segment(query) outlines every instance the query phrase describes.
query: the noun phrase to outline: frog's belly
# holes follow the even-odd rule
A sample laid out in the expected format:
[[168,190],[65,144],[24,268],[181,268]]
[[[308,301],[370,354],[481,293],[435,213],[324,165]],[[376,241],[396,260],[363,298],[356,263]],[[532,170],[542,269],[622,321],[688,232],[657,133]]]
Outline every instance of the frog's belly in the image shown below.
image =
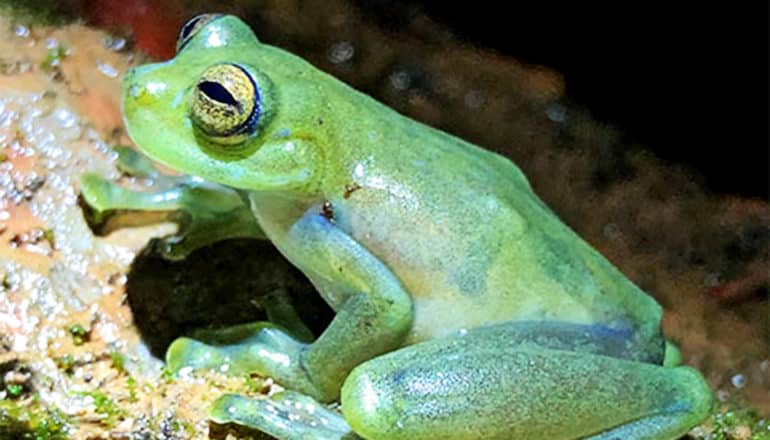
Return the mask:
[[359,197],[370,196],[368,203],[378,208],[346,209],[345,200],[336,204],[337,224],[388,266],[404,285],[414,302],[415,317],[409,343],[442,336],[463,330],[502,322],[532,320],[604,325],[625,330],[656,320],[658,306],[573,233],[531,196],[520,195],[518,208],[493,194],[459,194],[456,200],[473,200],[473,204],[451,203],[438,197],[409,198],[399,203],[382,201],[369,191],[361,190]]
[[426,227],[409,230],[390,225],[356,237],[394,272],[411,296],[414,304],[415,318],[407,343],[413,343],[481,326],[504,322],[529,320],[546,321],[559,321],[586,324],[602,323],[617,328],[629,328],[635,319],[628,316],[619,286],[596,279],[579,256],[567,256],[567,251],[558,254],[533,251],[538,248],[535,235],[506,236],[498,234],[494,237],[454,234]]
[[476,327],[511,321],[558,321],[588,324],[602,322],[618,324],[616,317],[620,313],[607,313],[607,310],[594,310],[567,294],[549,294],[542,292],[538,294],[538,286],[535,282],[527,286],[523,284],[532,280],[511,280],[507,286],[489,286],[490,290],[476,295],[469,295],[458,288],[456,284],[444,282],[440,279],[445,277],[423,273],[419,275],[419,282],[406,271],[401,277],[403,283],[412,296],[415,314],[412,329],[406,342],[408,344],[465,331]]
[[601,324],[620,330],[633,330],[646,315],[636,305],[653,306],[653,302],[623,278],[606,276],[605,260],[597,261],[589,256],[564,250],[560,253],[545,249],[534,235],[517,236],[515,240],[505,236],[496,242],[483,237],[457,236],[453,239],[426,232],[421,235],[390,229],[389,238],[399,243],[410,243],[409,246],[388,246],[385,241],[365,243],[398,277],[413,299],[415,318],[407,343],[413,343],[481,326],[513,321],[557,321],[584,324]]

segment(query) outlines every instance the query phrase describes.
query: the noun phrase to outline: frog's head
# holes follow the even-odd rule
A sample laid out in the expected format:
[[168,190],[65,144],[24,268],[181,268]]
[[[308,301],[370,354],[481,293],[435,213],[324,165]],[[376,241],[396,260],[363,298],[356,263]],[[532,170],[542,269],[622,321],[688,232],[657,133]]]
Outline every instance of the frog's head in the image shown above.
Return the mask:
[[306,62],[279,49],[261,44],[248,26],[234,16],[207,14],[192,18],[181,28],[175,57],[167,62],[140,66],[129,71],[124,81],[123,111],[129,134],[143,152],[155,160],[179,171],[238,188],[258,191],[295,190],[307,193],[311,185],[320,178],[317,145],[312,138],[319,135],[310,118],[324,103],[312,85],[318,73]]

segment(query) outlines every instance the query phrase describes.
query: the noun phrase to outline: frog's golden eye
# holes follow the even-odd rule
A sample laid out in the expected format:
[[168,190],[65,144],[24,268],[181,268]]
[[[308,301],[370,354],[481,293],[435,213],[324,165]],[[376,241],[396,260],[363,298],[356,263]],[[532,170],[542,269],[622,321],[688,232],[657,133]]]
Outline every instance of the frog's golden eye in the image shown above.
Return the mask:
[[207,68],[202,74],[196,85],[192,96],[191,117],[197,128],[211,140],[217,143],[226,144],[233,144],[241,142],[248,136],[255,132],[260,113],[260,96],[255,80],[247,70],[235,64],[219,64]]
[[176,45],[176,51],[179,52],[201,28],[216,19],[222,16],[222,14],[200,14],[189,19],[182,27],[179,34]]

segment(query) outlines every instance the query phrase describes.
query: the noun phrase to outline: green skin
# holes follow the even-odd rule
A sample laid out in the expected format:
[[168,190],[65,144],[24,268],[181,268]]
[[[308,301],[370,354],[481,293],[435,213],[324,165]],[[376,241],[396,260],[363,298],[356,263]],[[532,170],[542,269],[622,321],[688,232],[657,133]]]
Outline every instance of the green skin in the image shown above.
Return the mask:
[[[548,438],[677,439],[709,414],[712,394],[699,372],[676,364],[677,350],[666,343],[660,329],[661,307],[558,219],[532,191],[523,173],[509,160],[403,116],[280,49],[260,43],[249,28],[236,17],[222,15],[189,35],[173,60],[132,69],[125,79],[124,110],[129,133],[144,154],[168,167],[205,179],[207,186],[195,194],[188,180],[156,194],[133,195],[105,185],[92,175],[84,184],[84,197],[97,209],[178,209],[206,219],[205,234],[187,234],[184,249],[169,257],[182,257],[190,250],[217,239],[241,235],[268,239],[308,277],[337,315],[316,341],[307,344],[284,325],[258,323],[181,338],[171,345],[166,358],[171,370],[223,369],[232,374],[256,373],[272,377],[289,390],[265,400],[225,394],[210,410],[213,422],[256,428],[282,439],[340,439],[401,440]],[[217,63],[235,63],[255,78],[260,96],[261,115],[255,131],[238,144],[223,144],[203,134],[190,115],[192,95],[203,70]],[[155,195],[172,193],[178,202],[155,207]],[[342,401],[342,417],[316,402]],[[224,215],[216,212],[218,193]]]

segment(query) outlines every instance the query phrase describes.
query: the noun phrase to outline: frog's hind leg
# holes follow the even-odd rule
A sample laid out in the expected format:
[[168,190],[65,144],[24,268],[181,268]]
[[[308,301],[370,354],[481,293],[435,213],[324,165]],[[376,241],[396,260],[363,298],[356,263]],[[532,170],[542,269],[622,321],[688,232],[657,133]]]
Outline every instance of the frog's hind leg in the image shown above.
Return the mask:
[[[286,303],[285,298],[277,300],[279,304],[271,306],[276,310],[268,313],[274,318],[279,317],[284,324],[283,328],[271,322],[261,322],[238,325],[220,329],[198,331],[193,335],[196,339],[180,338],[173,343],[167,354],[167,366],[170,371],[178,371],[183,368],[202,369],[217,369],[226,373],[239,375],[248,374],[252,369],[251,363],[259,357],[279,363],[290,362],[304,346],[311,334]],[[220,438],[233,431],[247,437],[257,430],[281,440],[346,440],[361,439],[353,433],[341,414],[305,395],[294,391],[283,391],[269,397],[253,398],[235,394],[225,394],[215,401],[210,410],[211,432],[222,434]],[[289,322],[296,317],[296,322]],[[226,371],[221,368],[227,366]]]
[[597,439],[674,439],[682,435],[708,415],[711,403],[711,392],[699,373],[687,367],[670,368],[655,364],[607,356],[601,344],[568,349],[556,338],[556,348],[549,346],[550,341],[516,340],[504,325],[468,331],[467,336],[443,338],[422,343],[367,361],[352,371],[344,384],[341,395],[342,408],[346,419],[356,433],[370,440],[434,440],[535,438],[574,439],[595,435]]
[[279,364],[297,361],[299,354],[314,338],[313,334],[303,322],[292,305],[288,293],[282,289],[278,289],[264,296],[261,302],[271,321],[261,321],[211,329],[199,329],[187,337],[177,338],[169,347],[166,354],[167,369],[175,374],[183,370],[218,370],[233,375],[250,374],[254,369],[254,363],[264,358],[263,362],[273,362]]

